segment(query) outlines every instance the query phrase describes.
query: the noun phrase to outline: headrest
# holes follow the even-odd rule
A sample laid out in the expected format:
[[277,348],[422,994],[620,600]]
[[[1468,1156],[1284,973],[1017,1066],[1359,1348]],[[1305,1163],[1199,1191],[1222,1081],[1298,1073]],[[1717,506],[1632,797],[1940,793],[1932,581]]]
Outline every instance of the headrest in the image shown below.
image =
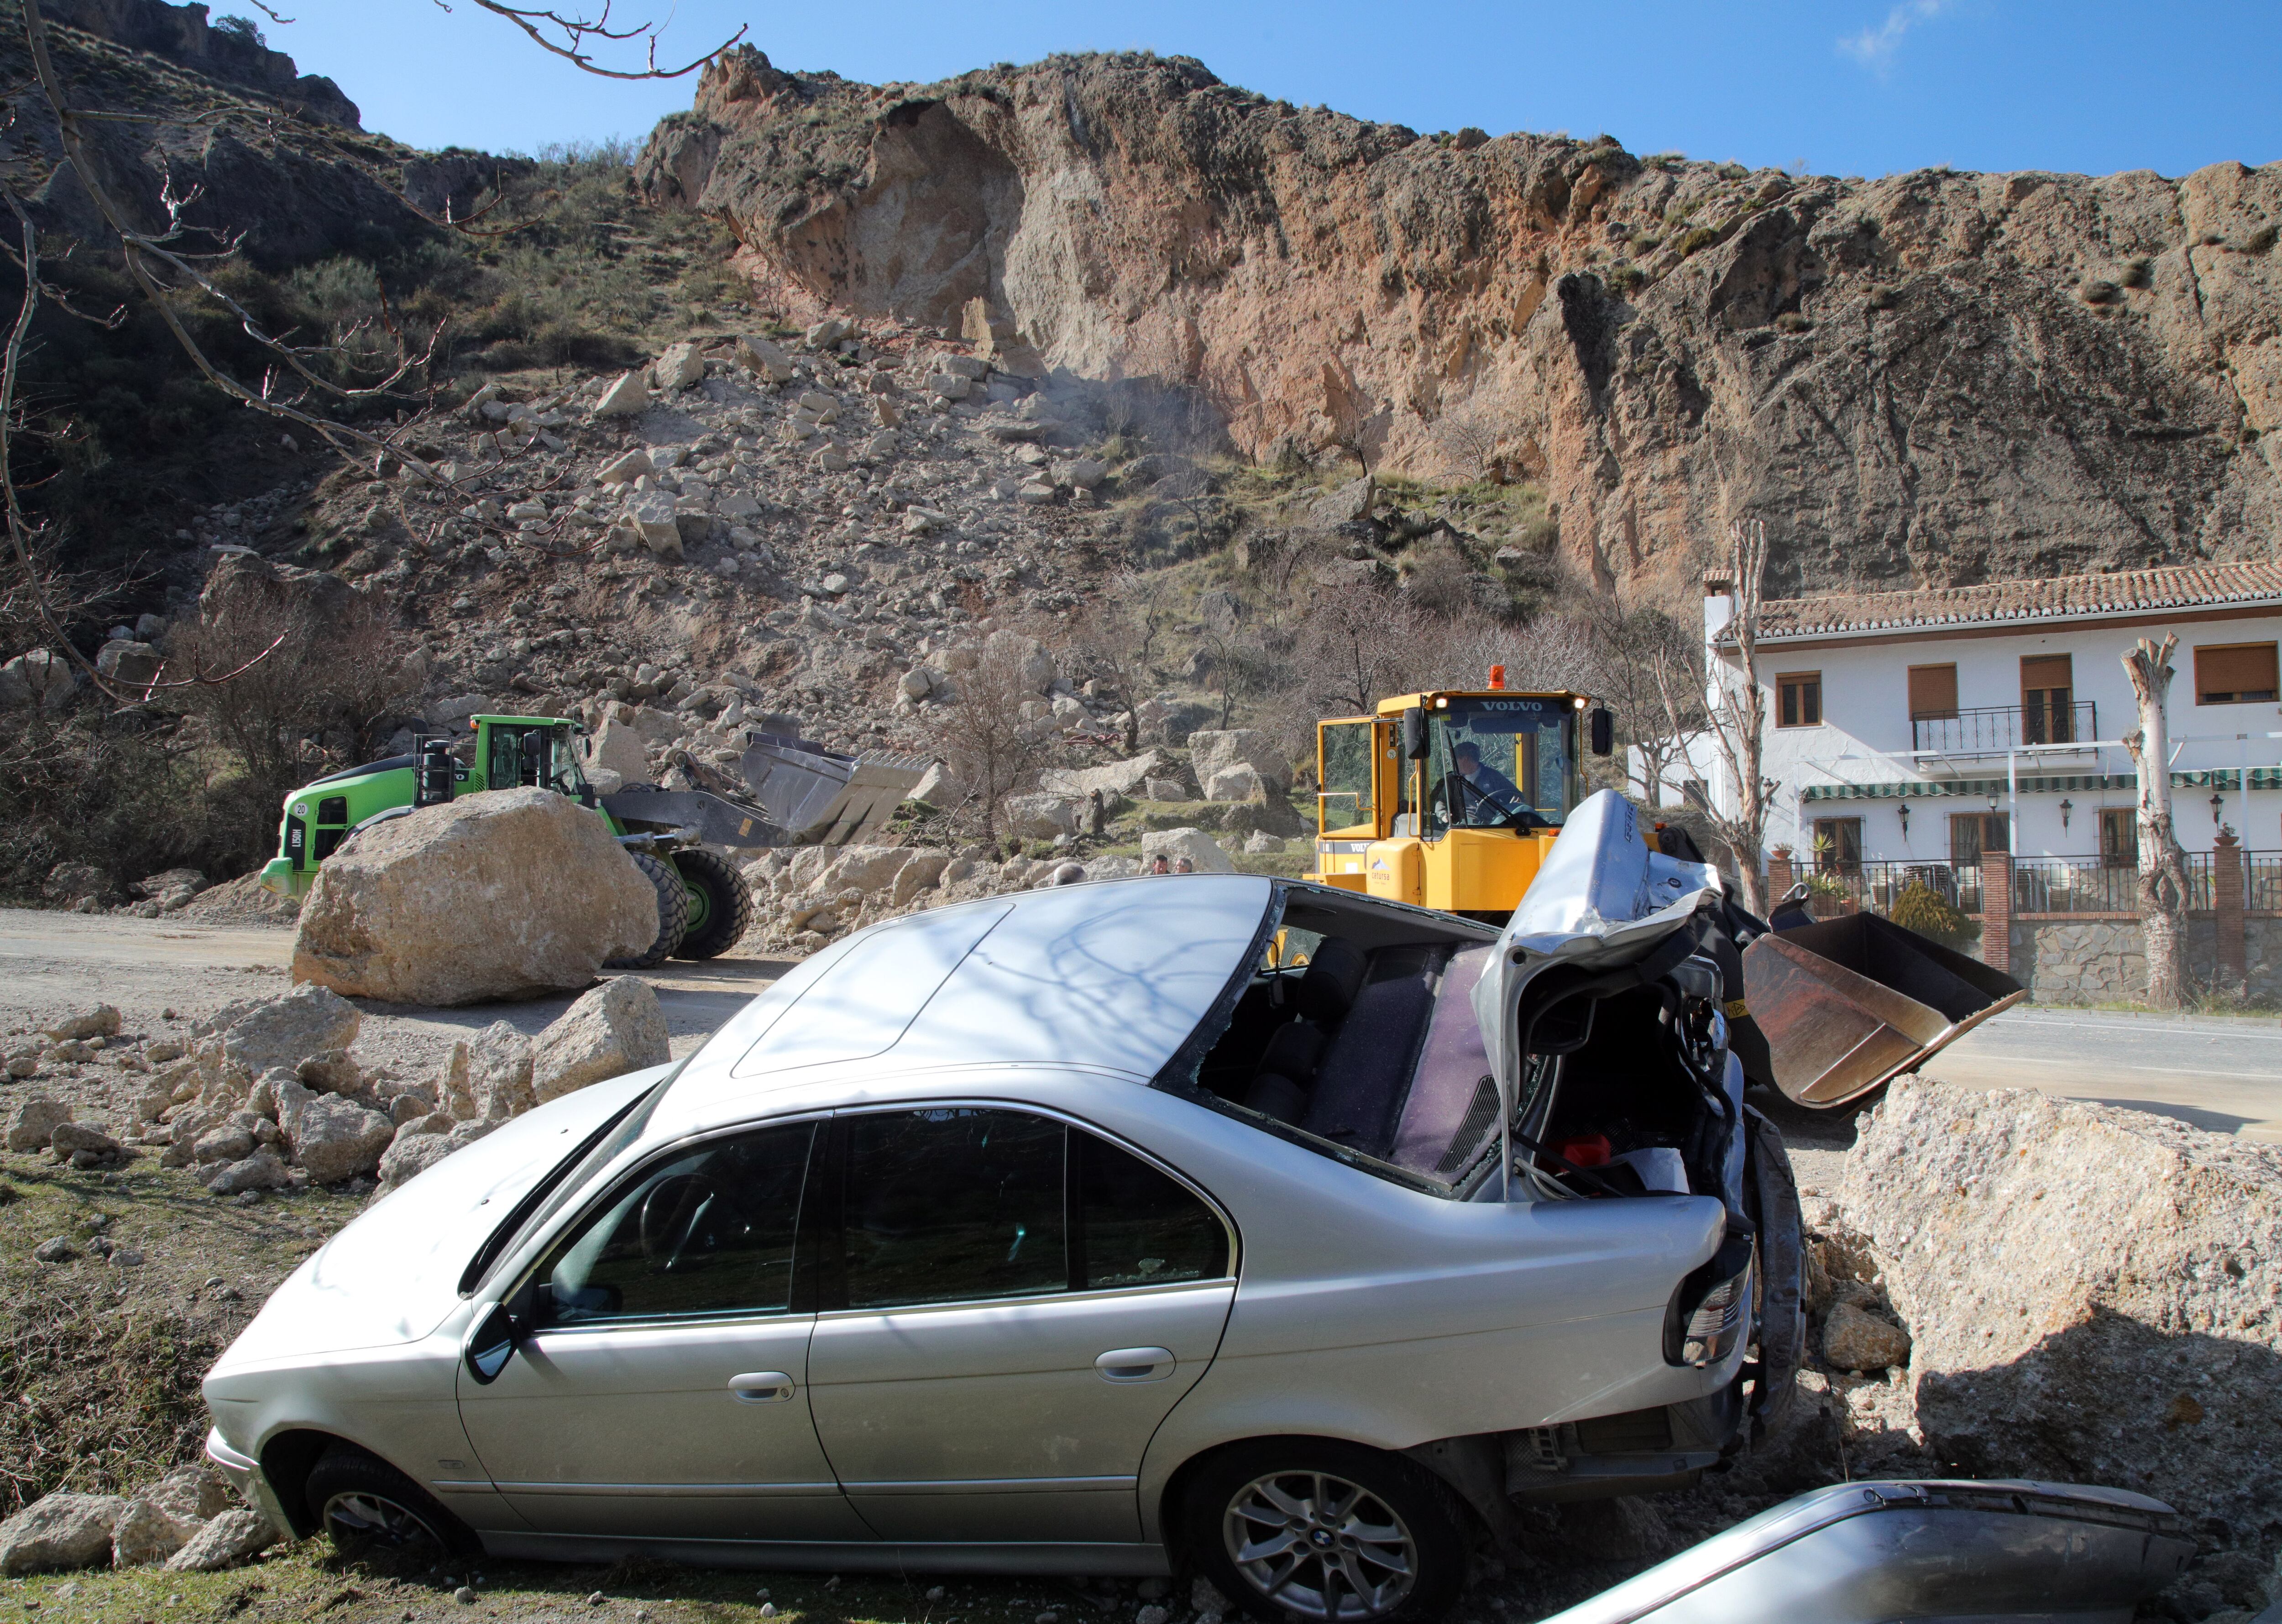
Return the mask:
[[1254,1079],[1243,1102],[1248,1108],[1287,1124],[1296,1124],[1307,1110],[1308,1097],[1304,1090],[1288,1078],[1273,1072],[1263,1072]]
[[1316,946],[1304,971],[1298,992],[1299,1013],[1318,1022],[1335,1024],[1345,1016],[1363,982],[1368,967],[1364,954],[1343,938],[1327,937]]
[[1305,1020],[1285,1025],[1275,1031],[1266,1047],[1258,1068],[1260,1073],[1279,1073],[1290,1079],[1301,1079],[1312,1078],[1317,1068],[1325,1040],[1321,1030]]

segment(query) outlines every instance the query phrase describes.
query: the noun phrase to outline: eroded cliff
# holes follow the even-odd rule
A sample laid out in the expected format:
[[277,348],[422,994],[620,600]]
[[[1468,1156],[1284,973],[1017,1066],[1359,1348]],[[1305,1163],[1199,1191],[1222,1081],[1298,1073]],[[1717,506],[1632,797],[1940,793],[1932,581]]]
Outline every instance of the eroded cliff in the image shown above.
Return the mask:
[[1780,587],[1968,582],[1988,576],[2271,553],[2282,513],[2282,339],[2278,339],[2282,166],[2214,166],[2185,178],[1923,172],[1866,182],[1634,156],[1612,142],[1467,131],[1436,136],[1279,103],[1221,83],[1198,62],[1136,55],[1062,57],[918,87],[781,73],[744,47],[708,66],[693,110],[660,124],[638,169],[650,195],[718,213],[738,234],[740,266],[793,315],[834,309],[959,327],[967,301],[981,297],[1054,367],[1086,378],[1152,375],[1201,385],[1250,456],[1358,441],[1388,468],[1451,478],[1501,468],[1543,482],[1559,515],[1564,552],[1601,581],[1676,582],[1734,516],[1766,520]]

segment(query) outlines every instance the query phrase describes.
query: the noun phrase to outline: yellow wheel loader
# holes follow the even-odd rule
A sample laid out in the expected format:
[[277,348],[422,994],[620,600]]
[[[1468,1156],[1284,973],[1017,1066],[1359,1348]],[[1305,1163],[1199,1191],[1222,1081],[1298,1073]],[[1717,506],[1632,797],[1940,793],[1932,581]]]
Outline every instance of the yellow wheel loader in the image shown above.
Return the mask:
[[[1496,666],[1485,690],[1420,692],[1380,700],[1373,714],[1319,722],[1316,864],[1307,880],[1502,924],[1512,915],[1584,794],[1582,753],[1607,757],[1614,748],[1612,716],[1585,693],[1509,692]],[[2017,980],[1941,944],[1867,913],[1817,922],[1805,909],[1802,889],[1762,921],[1730,900],[1710,948],[1723,974],[1734,1048],[1750,1078],[1812,1110],[1843,1107],[1907,1071],[1983,1020],[2026,997]],[[1679,827],[1657,824],[1645,837],[1665,855],[1702,862],[1693,839]]]

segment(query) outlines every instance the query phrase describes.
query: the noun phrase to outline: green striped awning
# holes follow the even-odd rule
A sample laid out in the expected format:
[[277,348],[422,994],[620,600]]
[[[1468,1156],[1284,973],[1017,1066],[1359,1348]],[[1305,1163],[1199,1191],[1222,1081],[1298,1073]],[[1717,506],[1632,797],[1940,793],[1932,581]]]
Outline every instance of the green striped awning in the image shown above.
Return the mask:
[[[2007,794],[2013,787],[2004,777],[1931,782],[1901,781],[1810,785],[1803,792],[1801,800],[1807,802],[1954,797],[1983,799]],[[2135,791],[2137,777],[2129,774],[2022,777],[2016,786],[2021,793],[2103,793]],[[2174,789],[2205,788],[2224,791],[2239,791],[2242,775],[2239,769],[2217,769],[2173,772],[2169,777]],[[2253,789],[2282,788],[2282,768],[2251,769]]]

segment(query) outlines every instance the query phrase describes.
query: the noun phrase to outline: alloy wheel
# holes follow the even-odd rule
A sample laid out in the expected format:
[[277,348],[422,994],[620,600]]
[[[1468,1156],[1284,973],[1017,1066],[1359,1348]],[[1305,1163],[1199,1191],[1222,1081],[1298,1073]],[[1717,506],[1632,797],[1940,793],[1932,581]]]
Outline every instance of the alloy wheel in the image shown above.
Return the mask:
[[1394,1612],[1409,1597],[1417,1579],[1417,1546],[1409,1529],[1389,1504],[1364,1488],[1331,1473],[1294,1470],[1256,1478],[1231,1497],[1222,1520],[1226,1551],[1239,1574],[1269,1603],[1301,1618],[1339,1621],[1371,1620]]
[[440,1545],[445,1543],[421,1516],[394,1501],[369,1491],[345,1491],[330,1497],[323,1509],[324,1523],[337,1543],[362,1542],[399,1548],[425,1542]]

